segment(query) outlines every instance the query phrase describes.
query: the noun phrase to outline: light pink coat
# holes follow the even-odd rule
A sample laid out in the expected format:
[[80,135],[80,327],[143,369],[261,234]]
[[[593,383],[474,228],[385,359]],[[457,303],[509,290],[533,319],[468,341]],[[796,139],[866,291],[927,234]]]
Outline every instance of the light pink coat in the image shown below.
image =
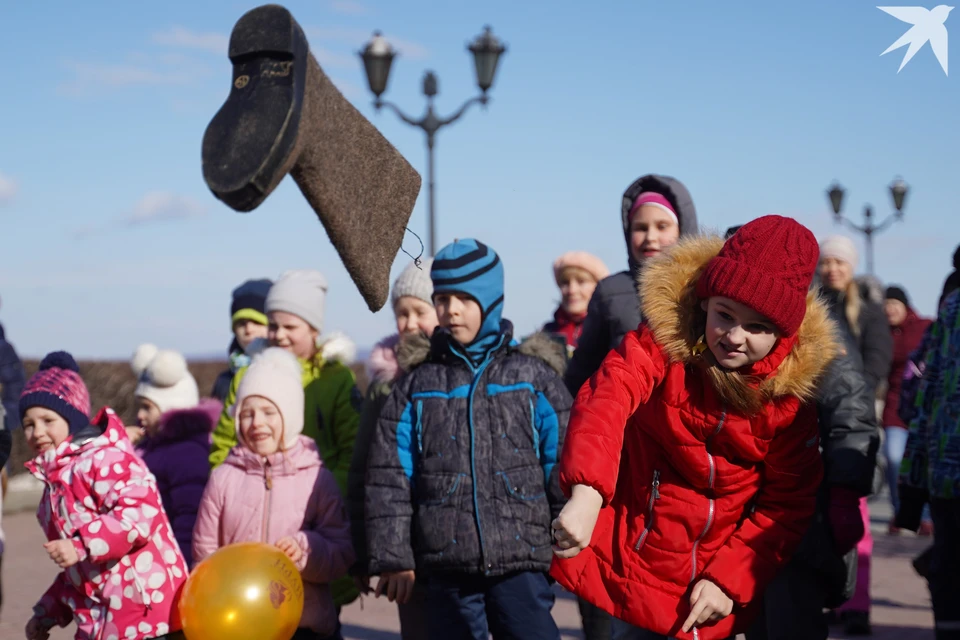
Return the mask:
[[332,634],[336,629],[337,615],[329,587],[330,582],[346,574],[354,559],[347,517],[334,475],[323,466],[315,442],[310,438],[301,435],[290,450],[264,458],[240,445],[233,448],[225,462],[213,471],[202,498],[193,535],[193,558],[197,564],[221,547],[234,543],[258,541],[273,544],[288,535],[297,541],[304,553],[298,565],[304,584],[304,607],[300,627],[309,628],[321,635]]

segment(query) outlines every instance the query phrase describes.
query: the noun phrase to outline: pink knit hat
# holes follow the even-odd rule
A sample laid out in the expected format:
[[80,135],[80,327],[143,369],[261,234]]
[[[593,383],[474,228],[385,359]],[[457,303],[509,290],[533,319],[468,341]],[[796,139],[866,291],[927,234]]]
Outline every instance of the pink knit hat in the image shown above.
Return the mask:
[[673,207],[665,196],[657,192],[647,191],[639,194],[635,200],[630,210],[628,217],[632,219],[637,210],[644,205],[652,205],[670,214],[679,225],[679,219],[676,212]]
[[[283,422],[283,450],[290,450],[301,434],[304,426],[304,407],[305,403],[302,376],[302,368],[295,356],[280,347],[270,347],[255,356],[238,385],[236,403],[233,410],[235,417],[239,414],[245,400],[252,395],[268,399],[279,409]],[[235,420],[238,441],[242,442],[239,420]]]
[[581,251],[572,251],[563,254],[555,260],[553,267],[555,279],[559,287],[561,275],[564,269],[573,267],[581,269],[588,273],[598,282],[605,278],[609,275],[609,271],[605,264],[597,257],[589,253]]
[[79,368],[71,354],[63,351],[49,353],[43,360],[38,370],[25,385],[19,400],[19,411],[21,423],[27,410],[32,407],[40,406],[54,411],[66,420],[71,434],[75,433],[89,424],[89,417],[91,409],[91,403],[88,390],[79,374]]

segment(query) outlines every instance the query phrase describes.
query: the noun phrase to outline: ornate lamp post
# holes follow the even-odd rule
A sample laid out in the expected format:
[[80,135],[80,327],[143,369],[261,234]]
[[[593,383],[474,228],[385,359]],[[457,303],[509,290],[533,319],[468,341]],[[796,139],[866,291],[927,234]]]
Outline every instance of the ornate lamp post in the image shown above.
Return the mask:
[[890,184],[889,190],[895,211],[878,224],[874,223],[873,209],[870,204],[864,205],[864,224],[858,225],[841,214],[845,194],[845,190],[835,181],[828,190],[827,194],[834,214],[834,219],[837,224],[844,223],[852,229],[864,235],[867,252],[867,268],[869,274],[874,275],[873,236],[887,228],[894,220],[902,220],[904,203],[909,190],[908,185],[899,177]]
[[506,47],[493,35],[488,25],[484,30],[467,48],[473,56],[477,83],[481,93],[465,102],[452,116],[440,118],[434,110],[434,98],[438,92],[438,77],[431,71],[426,72],[423,79],[422,90],[427,99],[427,109],[423,116],[418,119],[408,116],[395,105],[380,98],[387,88],[391,67],[396,53],[379,31],[375,32],[372,39],[359,54],[363,62],[369,88],[375,97],[374,106],[378,111],[384,106],[389,107],[405,122],[425,131],[428,154],[428,249],[430,257],[435,255],[435,243],[436,229],[434,187],[434,149],[436,133],[442,128],[458,120],[470,106],[477,103],[485,105],[490,101],[487,93],[493,84],[501,55],[506,51]]

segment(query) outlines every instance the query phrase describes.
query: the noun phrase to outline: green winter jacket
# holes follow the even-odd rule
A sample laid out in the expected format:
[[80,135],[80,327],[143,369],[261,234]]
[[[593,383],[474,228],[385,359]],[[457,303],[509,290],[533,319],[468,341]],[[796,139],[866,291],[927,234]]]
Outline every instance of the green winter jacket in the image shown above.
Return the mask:
[[[356,437],[363,398],[357,387],[353,370],[339,361],[325,360],[321,351],[311,361],[300,360],[303,370],[302,378],[305,395],[305,417],[303,434],[315,440],[325,465],[334,475],[343,498],[347,496],[347,480]],[[212,467],[216,467],[225,460],[231,448],[238,444],[232,407],[236,402],[238,385],[248,369],[244,367],[234,376],[224,403],[224,409],[214,433],[209,459]],[[332,582],[331,587],[336,605],[342,606],[352,602],[359,594],[351,578],[346,577]]]

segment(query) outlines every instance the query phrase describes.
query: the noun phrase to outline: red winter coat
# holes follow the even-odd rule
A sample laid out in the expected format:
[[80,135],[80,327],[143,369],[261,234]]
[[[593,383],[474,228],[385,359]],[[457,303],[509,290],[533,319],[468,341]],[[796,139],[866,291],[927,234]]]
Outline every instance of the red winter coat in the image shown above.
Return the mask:
[[[722,389],[711,383],[701,357],[692,352],[702,332],[703,314],[693,293],[700,270],[723,244],[717,237],[683,241],[645,269],[640,291],[645,324],[627,336],[580,392],[574,405],[560,463],[561,485],[568,496],[573,484],[591,485],[604,501],[589,547],[570,560],[555,559],[551,574],[566,588],[628,623],[675,638],[720,639],[741,631],[751,618],[747,607],[792,554],[813,516],[822,467],[813,399],[817,379],[837,349],[827,309],[810,296],[805,319],[795,339],[780,339],[773,352],[746,372],[757,377],[764,399],[763,410],[749,418],[734,398],[735,386],[747,384],[741,376]],[[736,603],[732,615],[685,635],[679,630],[689,613],[689,589],[702,577],[715,582]]]
[[77,623],[76,640],[141,639],[163,636],[175,630],[171,625],[177,594],[189,574],[163,508],[155,480],[128,440],[124,426],[111,409],[101,410],[91,425],[79,431],[56,448],[26,464],[27,468],[47,485],[37,513],[47,540],[72,539],[81,561],[60,573],[33,610],[45,628]]
[[893,339],[893,354],[890,373],[888,379],[888,386],[882,418],[882,426],[896,426],[907,429],[898,412],[903,379],[907,361],[909,356],[919,345],[926,330],[930,325],[932,321],[917,315],[914,310],[908,308],[908,313],[903,323],[899,326],[890,328]]

